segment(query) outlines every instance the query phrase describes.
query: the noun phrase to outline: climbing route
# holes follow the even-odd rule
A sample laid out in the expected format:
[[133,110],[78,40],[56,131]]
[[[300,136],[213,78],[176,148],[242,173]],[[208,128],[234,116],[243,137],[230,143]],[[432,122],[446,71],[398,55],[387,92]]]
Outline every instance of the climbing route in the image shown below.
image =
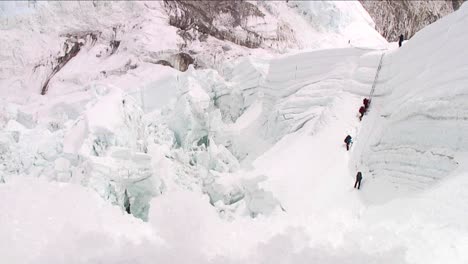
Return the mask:
[[382,67],[383,57],[384,59],[385,52],[383,52],[380,58],[379,64],[377,69],[375,77],[373,83],[370,93],[369,98],[369,106],[370,106],[377,84],[378,79],[380,71]]

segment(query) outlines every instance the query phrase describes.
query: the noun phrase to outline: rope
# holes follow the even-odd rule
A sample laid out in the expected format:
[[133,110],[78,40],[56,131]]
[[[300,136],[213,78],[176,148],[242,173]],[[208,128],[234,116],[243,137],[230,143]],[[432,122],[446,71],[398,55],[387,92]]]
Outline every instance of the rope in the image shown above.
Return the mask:
[[386,53],[382,53],[376,73],[372,87],[370,93],[369,100],[369,104],[371,103],[375,90],[378,79],[379,74],[382,66],[383,58],[385,54]]
[[[380,72],[382,67],[383,58],[385,54],[385,52],[383,52],[380,58],[380,59],[379,63],[373,83],[370,93],[369,98],[369,108],[376,88],[379,75]],[[359,160],[360,165],[362,166],[363,149],[360,149]],[[361,148],[365,146],[366,145],[369,138],[370,137],[366,137],[362,143],[361,146]],[[356,171],[358,166],[357,162],[354,164]]]

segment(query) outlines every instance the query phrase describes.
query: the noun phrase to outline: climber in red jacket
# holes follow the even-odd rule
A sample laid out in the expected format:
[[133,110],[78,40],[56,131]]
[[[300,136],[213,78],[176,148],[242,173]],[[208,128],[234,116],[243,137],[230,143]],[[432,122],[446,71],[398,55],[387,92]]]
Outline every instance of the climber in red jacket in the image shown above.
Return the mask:
[[366,110],[367,109],[363,106],[361,106],[359,110],[360,115],[361,114],[359,118],[360,120],[361,121],[364,114],[365,114]]
[[366,110],[368,109],[370,104],[370,100],[368,98],[364,98],[363,100],[363,104]]

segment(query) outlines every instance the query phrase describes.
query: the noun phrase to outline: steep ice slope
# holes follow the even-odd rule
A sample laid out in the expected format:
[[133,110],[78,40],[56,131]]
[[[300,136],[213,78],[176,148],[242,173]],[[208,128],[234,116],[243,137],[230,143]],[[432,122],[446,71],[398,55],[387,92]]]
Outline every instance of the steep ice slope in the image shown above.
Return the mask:
[[[343,143],[342,138],[348,134],[355,136],[357,132],[356,110],[361,102],[361,98],[369,93],[374,75],[379,62],[380,52],[371,52],[359,49],[341,49],[337,50],[327,50],[301,54],[272,61],[266,83],[265,94],[277,94],[278,101],[270,107],[276,112],[270,115],[271,123],[268,127],[270,131],[276,131],[280,142],[254,162],[259,172],[267,175],[269,184],[289,213],[308,215],[313,208],[329,207],[327,203],[323,204],[323,200],[326,196],[334,198],[329,200],[335,202],[344,194],[339,189],[347,190],[351,183],[348,177],[347,160],[342,148]],[[271,163],[280,165],[272,167]]]
[[[382,200],[401,195],[403,193],[426,189],[446,178],[460,165],[459,153],[467,151],[468,116],[466,62],[468,54],[464,45],[467,21],[466,14],[467,5],[463,5],[462,10],[419,32],[406,45],[396,52],[390,52],[384,57],[383,66],[369,118],[363,122],[362,140],[359,141],[360,151],[353,157],[358,160],[359,167],[364,166],[374,178],[369,184],[383,186],[391,191],[379,195]],[[369,200],[374,200],[371,195]]]

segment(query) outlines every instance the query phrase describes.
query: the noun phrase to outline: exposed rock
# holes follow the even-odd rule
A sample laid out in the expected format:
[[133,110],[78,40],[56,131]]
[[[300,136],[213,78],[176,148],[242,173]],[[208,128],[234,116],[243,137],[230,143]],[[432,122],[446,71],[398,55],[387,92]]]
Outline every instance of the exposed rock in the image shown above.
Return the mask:
[[50,81],[56,73],[60,71],[71,59],[77,55],[81,48],[82,44],[83,43],[76,42],[72,43],[69,45],[66,41],[64,45],[65,49],[65,53],[64,55],[57,58],[56,63],[57,63],[53,68],[51,73],[47,78],[44,83],[41,90],[41,95],[45,95],[46,94],[48,90],[48,86]]
[[101,75],[102,74],[105,76],[115,75],[120,76],[126,74],[128,71],[136,69],[138,66],[138,64],[136,63],[132,63],[132,61],[130,60],[126,62],[126,64],[118,68],[112,70],[106,71],[101,71]]
[[426,0],[419,1],[407,0],[393,1],[395,0],[383,0],[379,1],[371,0],[360,0],[363,6],[368,12],[376,23],[376,28],[382,36],[386,38],[389,41],[397,41],[400,34],[404,35],[406,39],[410,38],[418,31],[427,25],[432,23],[444,16],[458,9],[464,1],[462,0],[446,0],[442,1]]
[[246,47],[252,48],[256,48],[260,46],[262,39],[258,33],[250,30],[247,25],[247,19],[253,17],[264,17],[264,14],[253,4],[243,1],[179,1],[165,1],[165,6],[169,16],[169,24],[180,29],[179,34],[185,41],[192,41],[196,39],[202,41],[206,40],[207,34],[221,40],[227,40]]
[[174,68],[175,68],[183,72],[187,70],[189,66],[189,65],[194,63],[194,60],[189,54],[185,53],[182,52],[182,53],[175,54],[173,57],[173,62]]
[[[63,55],[56,58],[52,63],[52,70],[42,85],[41,95],[45,95],[47,93],[50,80],[73,58],[78,54],[81,49],[82,45],[89,44],[90,46],[94,46],[98,38],[99,32],[77,32],[72,34],[65,34],[64,36],[68,38],[65,42],[63,47],[64,51]],[[38,67],[45,66],[44,64],[37,64],[34,70]]]
[[110,40],[110,45],[111,51],[109,55],[113,55],[116,52],[120,45],[120,41],[115,39],[118,37],[117,36],[117,33],[119,28],[117,27],[113,27],[113,37],[111,41]]
[[183,72],[187,70],[190,64],[194,64],[195,60],[192,56],[187,53],[181,52],[178,53],[160,54],[155,58],[158,60],[150,59],[152,60],[147,59],[146,62],[163,65],[164,66],[168,66]]
[[155,62],[155,64],[159,64],[164,66],[168,66],[173,68],[172,64],[165,60],[159,60]]
[[110,55],[113,55],[117,50],[120,45],[120,41],[115,40],[111,40],[110,44],[111,50]]

